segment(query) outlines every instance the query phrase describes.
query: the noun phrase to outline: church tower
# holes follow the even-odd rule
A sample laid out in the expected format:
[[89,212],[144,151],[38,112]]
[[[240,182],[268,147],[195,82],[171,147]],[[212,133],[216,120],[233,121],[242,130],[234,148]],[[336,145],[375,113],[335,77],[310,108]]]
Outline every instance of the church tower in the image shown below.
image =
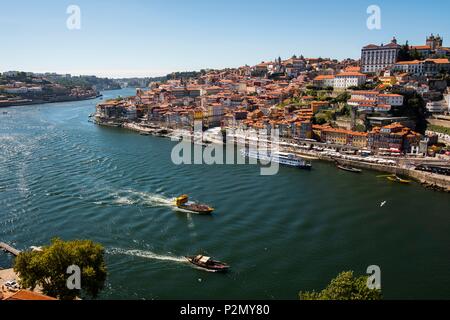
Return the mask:
[[442,39],[439,35],[435,36],[432,33],[431,36],[426,38],[426,45],[430,47],[432,51],[442,47],[443,43],[443,37]]

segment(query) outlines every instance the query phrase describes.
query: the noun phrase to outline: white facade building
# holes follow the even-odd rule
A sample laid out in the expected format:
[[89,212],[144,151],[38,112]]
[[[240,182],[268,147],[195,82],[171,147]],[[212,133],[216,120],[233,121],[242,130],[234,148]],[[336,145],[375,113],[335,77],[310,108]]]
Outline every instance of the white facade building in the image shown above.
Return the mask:
[[13,94],[17,94],[26,93],[28,92],[28,88],[26,87],[21,87],[17,88],[6,88],[5,91],[6,93]]
[[404,102],[404,97],[403,95],[395,94],[379,94],[378,97],[378,103],[381,104],[385,104],[393,106],[403,106]]
[[376,73],[383,70],[391,67],[397,62],[398,56],[401,46],[397,44],[397,40],[394,38],[390,44],[378,46],[372,44],[367,46],[362,49],[361,60],[361,71],[364,73]]
[[409,61],[397,62],[393,68],[394,71],[406,72],[410,74],[419,76],[424,75],[434,75],[439,73],[442,71],[450,72],[450,62],[446,57],[441,59],[433,59],[419,60]]
[[335,76],[333,75],[318,75],[313,81],[314,86],[322,88],[333,87],[334,87],[335,81]]
[[359,86],[365,84],[367,79],[366,75],[358,72],[343,72],[335,76],[334,81],[334,88],[338,90],[343,90],[347,89],[351,87]]

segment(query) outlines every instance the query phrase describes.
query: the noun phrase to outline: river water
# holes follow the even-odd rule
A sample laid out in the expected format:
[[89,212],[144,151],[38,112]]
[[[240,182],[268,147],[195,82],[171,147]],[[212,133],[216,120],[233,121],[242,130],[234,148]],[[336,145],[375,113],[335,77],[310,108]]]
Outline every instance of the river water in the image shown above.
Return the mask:
[[[300,290],[319,290],[341,271],[352,270],[363,275],[369,265],[380,265],[384,297],[390,299],[450,298],[450,198],[448,194],[427,190],[418,185],[405,186],[377,178],[378,172],[368,172],[358,175],[336,170],[332,164],[315,162],[313,171],[309,172],[283,167],[276,176],[260,176],[260,167],[252,165],[173,165],[170,152],[176,144],[168,139],[140,135],[120,129],[100,127],[88,122],[88,115],[93,112],[99,100],[17,107],[0,109],[0,239],[21,249],[47,244],[53,236],[65,239],[92,239],[105,245],[109,273],[107,285],[101,299],[296,299]],[[233,271],[225,275],[209,273],[192,268],[184,262],[183,255],[205,253],[231,264]],[[186,192],[193,198],[212,205],[217,209],[213,216],[199,216],[173,209],[172,198]],[[104,92],[106,98],[134,94],[132,89]],[[8,267],[12,259],[0,253],[0,267]]]

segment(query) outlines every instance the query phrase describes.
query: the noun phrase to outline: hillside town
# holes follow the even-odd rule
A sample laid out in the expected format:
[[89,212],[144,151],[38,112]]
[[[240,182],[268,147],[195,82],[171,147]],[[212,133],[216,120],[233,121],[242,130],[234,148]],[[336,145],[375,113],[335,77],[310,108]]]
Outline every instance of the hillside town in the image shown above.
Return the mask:
[[161,82],[151,82],[148,89],[137,89],[136,95],[103,102],[97,105],[95,120],[99,124],[132,128],[144,132],[149,128],[157,128],[165,132],[176,130],[193,130],[195,123],[200,123],[204,131],[213,128],[249,130],[254,129],[278,130],[282,138],[300,144],[314,141],[331,147],[336,151],[343,150],[354,154],[379,155],[392,157],[407,156],[419,157],[436,156],[449,159],[450,97],[450,49],[443,46],[443,39],[439,36],[430,35],[422,46],[399,45],[395,36],[389,44],[376,45],[372,44],[362,47],[360,60],[347,59],[342,61],[325,58],[307,58],[295,55],[285,61],[280,58],[255,65],[223,70],[205,70],[193,77],[180,77]]
[[54,74],[37,74],[29,72],[9,71],[0,74],[0,107],[5,107],[44,103],[55,102],[75,101],[95,98],[100,96],[98,90],[94,87],[87,85],[80,85],[72,84],[68,82],[64,83],[58,80],[65,79],[71,79],[71,75],[66,75],[62,76]]

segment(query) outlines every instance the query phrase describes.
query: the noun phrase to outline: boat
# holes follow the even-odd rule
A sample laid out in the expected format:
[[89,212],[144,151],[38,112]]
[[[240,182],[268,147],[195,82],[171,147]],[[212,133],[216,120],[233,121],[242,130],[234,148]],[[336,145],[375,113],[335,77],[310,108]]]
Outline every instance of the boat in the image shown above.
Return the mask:
[[275,152],[272,154],[265,153],[252,150],[249,151],[242,149],[240,154],[244,157],[271,162],[273,162],[288,166],[295,167],[301,169],[312,170],[312,164],[299,157],[298,157],[291,153]]
[[349,172],[356,173],[360,173],[363,171],[360,169],[355,168],[342,165],[338,165],[337,167],[342,170]]
[[336,162],[337,168],[338,168],[344,171],[355,173],[360,173],[363,171],[360,169],[356,169],[358,168],[351,167],[347,165],[340,164],[339,162]]
[[214,210],[215,209],[205,204],[200,204],[193,202],[189,201],[189,199],[188,195],[182,195],[178,197],[177,197],[175,201],[175,204],[178,208],[205,215],[211,214]]
[[229,270],[230,266],[222,262],[214,260],[209,257],[201,255],[196,255],[198,256],[186,256],[185,258],[192,264],[198,267],[209,270],[209,271],[218,272],[225,272]]
[[393,176],[388,176],[387,178],[389,181],[396,182],[404,184],[410,184],[412,181],[404,179],[401,178],[396,175],[391,175]]

